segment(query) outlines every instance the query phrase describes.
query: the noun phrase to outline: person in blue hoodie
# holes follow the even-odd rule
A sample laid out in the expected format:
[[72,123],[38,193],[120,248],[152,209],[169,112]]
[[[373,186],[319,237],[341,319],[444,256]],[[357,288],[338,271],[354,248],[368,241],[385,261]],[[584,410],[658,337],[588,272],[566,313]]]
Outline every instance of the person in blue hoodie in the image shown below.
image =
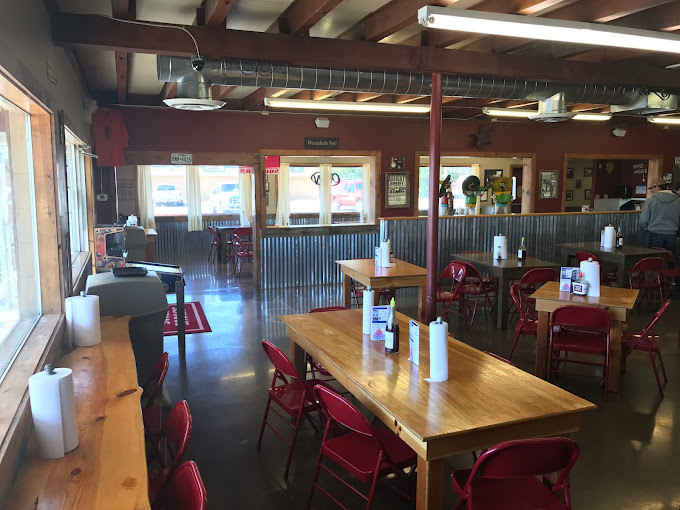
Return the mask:
[[646,200],[642,208],[639,220],[640,227],[647,231],[647,247],[663,247],[676,255],[676,241],[680,228],[680,196],[670,190],[668,185],[663,178],[654,178],[648,188],[653,195]]

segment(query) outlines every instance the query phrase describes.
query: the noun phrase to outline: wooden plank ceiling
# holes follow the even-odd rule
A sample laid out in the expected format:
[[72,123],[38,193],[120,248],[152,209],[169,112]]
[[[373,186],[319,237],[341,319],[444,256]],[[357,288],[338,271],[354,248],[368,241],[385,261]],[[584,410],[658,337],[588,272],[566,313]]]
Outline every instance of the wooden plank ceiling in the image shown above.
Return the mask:
[[[615,85],[636,85],[659,89],[680,89],[680,70],[666,67],[680,63],[680,56],[617,48],[605,48],[449,31],[421,29],[416,20],[417,9],[425,5],[542,17],[561,20],[592,22],[664,32],[680,31],[680,0],[437,0],[281,0],[266,3],[280,10],[266,30],[254,30],[265,15],[256,8],[257,0],[174,0],[177,8],[195,10],[194,27],[188,27],[196,38],[202,53],[209,58],[254,58],[308,65],[423,72],[439,71],[453,73]],[[72,2],[63,0],[60,12],[52,13],[53,41],[77,52],[79,48],[104,52],[115,50],[116,90],[90,90],[100,103],[159,105],[162,99],[174,97],[177,88],[175,83],[158,84],[159,95],[130,94],[130,59],[143,54],[190,55],[196,51],[186,34],[174,29],[117,22],[98,15],[103,12],[70,9]],[[399,103],[428,103],[428,97],[352,93],[317,90],[247,89],[240,87],[214,85],[213,98],[226,100],[228,109],[258,110],[263,108],[265,97],[276,96],[321,100],[333,97],[339,100]],[[445,98],[445,116],[464,119],[479,116],[483,106],[514,108],[536,106],[533,102],[467,98]],[[135,21],[137,12],[135,0],[110,0],[112,17]],[[608,111],[608,106],[599,104],[569,104],[572,111]],[[81,70],[90,83],[91,74],[102,70],[85,67]],[[167,11],[161,19],[144,19],[182,24],[182,20],[169,20]],[[313,37],[320,32],[338,34],[334,39]],[[375,8],[366,14],[372,4]]]

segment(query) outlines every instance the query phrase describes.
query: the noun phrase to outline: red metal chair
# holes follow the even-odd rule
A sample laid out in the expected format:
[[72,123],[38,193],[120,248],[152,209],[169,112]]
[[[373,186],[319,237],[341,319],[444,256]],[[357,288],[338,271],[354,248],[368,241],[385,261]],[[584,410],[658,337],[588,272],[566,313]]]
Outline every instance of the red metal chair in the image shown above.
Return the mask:
[[[310,508],[316,487],[343,509],[348,510],[342,504],[317,482],[320,467],[326,472],[366,501],[366,510],[370,509],[378,479],[393,473],[401,481],[404,477],[404,469],[415,466],[417,459],[415,452],[397,436],[388,430],[370,425],[364,416],[348,401],[333,391],[321,386],[314,386],[314,392],[328,418],[315,468],[306,508]],[[369,495],[366,496],[321,463],[324,456],[361,481],[371,483]],[[338,424],[348,428],[348,433],[329,438],[330,431],[339,429]]]
[[233,271],[235,275],[238,266],[239,274],[241,273],[243,262],[248,259],[252,263],[254,253],[253,252],[253,242],[244,238],[247,236],[252,236],[252,227],[242,227],[234,230],[233,239],[234,265]]
[[[459,499],[454,509],[461,509],[466,504],[468,509],[481,510],[526,510],[530,509],[553,510],[571,510],[569,474],[579,455],[578,445],[570,439],[561,437],[526,439],[502,443],[485,451],[475,463],[471,470],[457,470],[452,473],[451,484]],[[559,475],[555,483],[539,480],[538,476],[545,476],[559,471]]]
[[558,281],[559,277],[559,273],[554,268],[536,268],[528,271],[521,277],[519,284],[519,288],[521,295],[522,303],[526,305],[526,310],[530,317],[535,319],[536,315],[533,307],[536,301],[530,297],[540,286],[548,282],[554,281]]
[[[360,307],[363,303],[363,293],[366,288],[356,286],[353,279],[350,284],[351,286],[351,295],[356,307]],[[381,288],[377,289],[372,289],[377,292],[379,297],[385,297],[387,303],[391,297],[394,297],[394,293],[395,289],[387,288]],[[362,303],[359,302],[360,295],[362,298]]]
[[631,289],[637,289],[640,291],[634,309],[637,310],[638,305],[645,300],[649,302],[656,302],[656,299],[652,300],[652,295],[658,292],[660,304],[664,302],[663,285],[661,279],[661,273],[665,266],[665,262],[664,258],[658,257],[648,257],[640,260],[635,264],[629,273],[629,285]]
[[523,302],[519,284],[514,284],[510,290],[510,296],[514,305],[519,312],[520,317],[514,328],[515,336],[508,358],[510,360],[517,344],[519,337],[523,335],[531,335],[535,338],[537,335],[537,321],[535,316],[530,315],[531,309],[526,306]]
[[161,391],[169,366],[169,356],[167,352],[164,352],[155,365],[152,374],[142,386],[142,394],[141,396],[143,421],[145,432],[153,441],[154,436],[160,432],[161,427],[162,411],[160,406],[154,404],[154,400]]
[[[453,303],[458,303],[460,310],[454,308],[454,312],[463,318],[464,323],[467,330],[468,326],[465,304],[464,283],[467,269],[465,265],[455,261],[446,266],[440,276],[437,283],[437,303],[444,303],[444,309],[442,315],[444,319],[448,319],[448,313]],[[449,290],[445,290],[445,282],[451,281]]]
[[660,394],[663,399],[664,395],[662,385],[660,381],[655,356],[658,358],[658,363],[664,377],[664,383],[665,385],[668,381],[660,349],[659,336],[655,335],[654,327],[662,315],[664,314],[670,303],[670,300],[666,300],[645,327],[638,335],[634,334],[629,331],[624,331],[623,338],[623,353],[622,357],[624,361],[634,350],[648,352]]
[[660,250],[663,254],[663,257],[666,263],[665,267],[661,271],[661,275],[663,279],[663,284],[664,299],[668,299],[674,282],[676,279],[680,279],[680,268],[675,257],[674,257],[673,253],[663,248],[653,247],[652,249]]
[[154,510],[207,510],[207,494],[197,466],[193,461],[186,461],[176,470],[175,474],[172,478],[166,485],[157,499],[158,505],[154,507]]
[[216,257],[220,250],[222,246],[220,238],[217,233],[213,226],[209,226],[209,230],[211,235],[210,249],[209,250],[208,260],[214,263]]
[[492,357],[509,365],[514,366],[515,366],[511,361],[496,354],[489,351],[482,351],[486,354]]
[[[314,430],[318,432],[317,428],[308,413],[317,412],[321,423],[323,423],[321,408],[313,395],[313,387],[318,384],[327,385],[324,381],[317,379],[306,380],[300,377],[297,371],[291,362],[280,349],[266,340],[262,340],[261,344],[266,354],[272,363],[275,369],[271,385],[268,392],[268,398],[256,448],[260,449],[266,425],[290,447],[283,478],[287,478],[297,437],[303,416],[307,418]],[[270,410],[280,417],[283,422],[293,429],[293,436],[290,442],[267,420]],[[285,416],[272,406],[272,401],[276,403],[279,408],[289,416]],[[290,423],[289,418],[295,418],[295,425]],[[290,383],[286,377],[292,378]],[[283,383],[277,386],[277,381]]]
[[[559,307],[552,312],[550,324],[550,343],[549,347],[550,359],[548,371],[548,381],[550,381],[552,373],[570,373],[558,370],[561,363],[575,363],[603,367],[602,377],[606,394],[608,389],[607,378],[609,367],[610,336],[611,322],[608,313],[603,309],[581,306],[566,305]],[[604,357],[604,362],[597,362],[571,358],[566,357],[568,352],[573,352]],[[565,352],[565,357],[560,356],[560,352]]]
[[578,251],[575,258],[578,263],[592,259],[593,262],[597,262],[600,266],[600,282],[601,286],[611,286],[612,283],[618,283],[618,267],[612,272],[605,272],[604,267],[598,257],[593,254],[589,252],[582,251]]
[[[465,284],[462,291],[464,296],[463,305],[466,312],[471,312],[469,327],[473,325],[478,305],[482,296],[484,300],[481,307],[489,309],[491,316],[495,318],[495,303],[491,300],[490,296],[496,294],[498,290],[497,282],[493,279],[482,277],[478,270],[473,265],[463,261],[458,262],[466,267],[465,279]],[[470,299],[475,298],[474,306],[470,307]]]
[[168,481],[172,478],[183,459],[192,432],[192,420],[187,401],[183,400],[177,403],[171,411],[162,427],[158,440],[157,453],[157,459],[160,465],[160,469],[148,471],[149,481],[149,501],[153,503]]
[[[325,368],[313,359],[309,353],[305,353],[306,362],[305,367],[310,366],[306,373],[311,373],[312,379],[316,378],[316,372],[323,376],[330,377],[334,377]],[[308,313],[318,313],[336,311],[340,311],[347,310],[347,308],[343,306],[330,306],[326,307],[320,307],[311,309]],[[328,380],[334,380],[333,378]]]

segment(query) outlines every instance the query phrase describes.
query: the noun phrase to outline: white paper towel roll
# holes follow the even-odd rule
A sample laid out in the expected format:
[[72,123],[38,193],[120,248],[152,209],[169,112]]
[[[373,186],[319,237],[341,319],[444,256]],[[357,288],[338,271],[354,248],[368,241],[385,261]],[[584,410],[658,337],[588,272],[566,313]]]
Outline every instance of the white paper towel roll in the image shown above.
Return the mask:
[[65,300],[67,333],[71,346],[92,346],[101,343],[99,296],[95,295],[82,295],[68,298]]
[[580,264],[580,270],[584,278],[588,283],[588,296],[599,297],[600,295],[600,266],[597,262],[591,261],[582,261]]
[[366,290],[363,291],[363,297],[362,295],[363,303],[363,314],[362,333],[365,335],[370,335],[371,331],[372,313],[372,309],[374,301],[374,292],[369,285]]
[[429,323],[430,341],[430,376],[427,380],[430,382],[442,382],[448,380],[448,324],[443,322],[439,316],[436,322],[434,321]]
[[493,260],[498,260],[499,258],[503,260],[507,259],[507,240],[505,236],[500,235],[494,236],[493,245],[494,246],[493,251]]
[[607,248],[614,248],[616,241],[616,232],[613,226],[605,226],[604,247]]
[[380,257],[380,267],[390,267],[394,265],[390,260],[390,240],[381,242],[380,251],[381,252]]
[[29,378],[28,382],[31,408],[40,456],[47,459],[60,458],[78,446],[78,442],[72,371],[67,368],[56,368],[50,375],[48,366],[45,371],[35,374]]

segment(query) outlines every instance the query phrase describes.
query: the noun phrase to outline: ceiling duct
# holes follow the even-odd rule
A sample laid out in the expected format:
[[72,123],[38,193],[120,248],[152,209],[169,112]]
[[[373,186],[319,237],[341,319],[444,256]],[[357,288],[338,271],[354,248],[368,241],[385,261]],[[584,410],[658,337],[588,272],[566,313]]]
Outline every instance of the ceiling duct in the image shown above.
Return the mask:
[[669,94],[659,94],[654,92],[649,94],[641,96],[638,100],[626,105],[611,105],[611,113],[621,113],[633,115],[650,115],[664,113],[668,113],[677,110],[678,106],[678,96]]
[[[285,89],[318,90],[425,96],[431,93],[431,78],[429,74],[307,67],[261,61],[232,59],[206,60],[200,73],[192,68],[191,58],[159,55],[157,59],[157,74],[160,81],[178,83],[177,98],[209,98],[210,85],[262,87]],[[565,101],[571,102],[616,105],[633,103],[645,95],[641,89],[635,87],[565,84],[527,80],[445,75],[442,79],[443,96],[494,99],[546,100],[561,92]]]
[[539,101],[538,113],[535,115],[530,115],[528,118],[533,121],[549,123],[563,122],[572,119],[577,113],[567,111],[567,104],[564,93],[560,92],[546,99]]

